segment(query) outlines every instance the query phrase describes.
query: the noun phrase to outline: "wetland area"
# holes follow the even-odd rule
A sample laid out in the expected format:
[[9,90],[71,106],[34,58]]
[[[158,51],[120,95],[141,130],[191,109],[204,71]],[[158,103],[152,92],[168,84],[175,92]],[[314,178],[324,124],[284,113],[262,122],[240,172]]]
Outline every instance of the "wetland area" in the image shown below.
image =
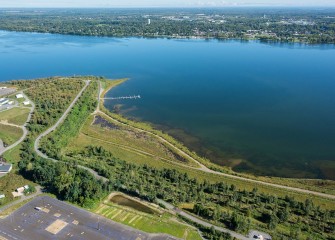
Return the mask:
[[28,79],[51,76],[94,75],[103,76],[114,79],[127,77],[131,79],[111,90],[105,97],[141,95],[141,99],[106,100],[105,105],[111,110],[115,109],[127,117],[151,123],[178,139],[191,149],[219,164],[232,167],[235,171],[266,175],[301,178],[335,178],[335,110],[335,70],[333,66],[335,59],[335,47],[331,45],[310,45],[231,41],[125,38],[82,37],[32,33],[21,33],[0,31],[0,43],[1,81],[17,79]]

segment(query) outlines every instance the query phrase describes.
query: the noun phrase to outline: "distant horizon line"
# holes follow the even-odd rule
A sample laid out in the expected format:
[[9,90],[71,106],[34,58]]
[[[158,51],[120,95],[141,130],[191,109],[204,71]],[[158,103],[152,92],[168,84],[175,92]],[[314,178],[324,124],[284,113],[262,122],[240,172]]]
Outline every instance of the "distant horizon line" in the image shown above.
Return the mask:
[[67,9],[65,8],[72,9],[113,9],[117,8],[120,9],[150,9],[154,8],[155,9],[159,8],[176,9],[183,9],[187,8],[191,9],[198,8],[196,9],[207,8],[335,8],[335,3],[331,5],[266,5],[260,4],[256,5],[252,4],[248,5],[247,4],[243,5],[235,5],[213,6],[159,6],[59,6],[55,7],[47,6],[25,6],[21,7],[17,6],[1,6],[0,4],[0,9],[31,9],[35,8],[42,9]]
[[333,5],[310,5],[306,6],[298,5],[244,5],[210,6],[180,6],[176,7],[170,6],[133,6],[135,7],[129,6],[110,6],[106,7],[100,6],[89,6],[85,7],[71,6],[65,6],[51,7],[43,6],[45,7],[39,6],[34,6],[16,7],[0,6],[0,9],[213,9],[236,8],[310,8],[335,8],[335,4]]

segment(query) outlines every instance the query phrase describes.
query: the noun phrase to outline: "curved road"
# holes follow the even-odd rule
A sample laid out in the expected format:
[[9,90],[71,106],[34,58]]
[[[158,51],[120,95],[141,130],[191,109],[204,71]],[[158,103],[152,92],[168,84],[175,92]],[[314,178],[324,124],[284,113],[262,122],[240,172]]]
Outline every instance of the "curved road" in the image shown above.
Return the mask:
[[31,103],[32,107],[30,108],[30,112],[29,112],[27,120],[23,126],[19,126],[11,124],[6,124],[8,125],[15,126],[21,128],[23,130],[23,134],[21,138],[18,141],[11,145],[1,150],[0,148],[0,156],[6,152],[7,151],[15,147],[21,143],[26,137],[28,133],[28,130],[26,128],[27,124],[30,122],[32,114],[35,108],[35,104],[22,92],[20,92],[24,97],[25,99]]
[[250,230],[248,236],[246,236],[225,228],[217,226],[202,220],[186,212],[181,210],[170,204],[160,199],[157,199],[158,202],[163,205],[169,210],[184,217],[192,221],[193,222],[209,228],[214,227],[214,229],[221,232],[228,233],[233,237],[240,240],[248,240],[253,239],[254,234],[255,235],[261,235],[267,240],[271,240],[272,238],[269,234],[262,232],[261,232],[254,230]]
[[251,179],[243,177],[215,171],[208,168],[204,165],[182,150],[178,148],[166,140],[162,137],[155,134],[151,132],[123,123],[111,117],[105,113],[101,111],[97,112],[103,115],[107,118],[121,125],[127,126],[137,130],[138,131],[144,132],[148,134],[156,137],[163,142],[167,144],[183,155],[186,156],[193,161],[197,163],[200,167],[200,168],[193,167],[185,165],[182,165],[187,168],[201,171],[214,174],[223,176],[236,179],[253,183],[260,184],[273,187],[302,193],[315,195],[327,198],[334,199],[335,201],[335,195],[327,194],[304,189],[277,184],[265,182],[259,180]]
[[[90,82],[91,81],[87,80],[85,85],[72,102],[63,114],[55,124],[37,137],[34,143],[34,149],[38,156],[50,160],[54,162],[57,162],[58,160],[50,158],[39,150],[39,144],[41,139],[53,131],[64,121],[68,114],[70,112],[74,105],[85,90],[88,86]],[[88,171],[98,179],[104,181],[108,181],[108,179],[99,175],[97,172],[91,169],[81,165],[76,165],[80,168],[84,169]]]
[[[206,172],[236,179],[269,186],[303,193],[308,194],[316,195],[332,199],[335,199],[335,195],[326,194],[298,188],[286,186],[278,184],[269,183],[243,177],[237,176],[215,171],[208,168],[204,165],[182,150],[178,148],[166,140],[162,137],[155,134],[151,132],[134,127],[123,123],[109,116],[103,112],[99,108],[100,102],[101,86],[99,86],[98,101],[98,105],[95,114],[99,113],[103,115],[109,119],[122,125],[125,125],[132,128],[156,137],[173,148],[182,155],[187,157],[198,164],[200,168],[193,167],[184,165],[185,167]],[[76,102],[82,94],[89,84],[90,81],[86,81],[86,84],[73,101],[68,108],[63,114],[56,124],[48,129],[43,133],[38,136],[34,144],[34,148],[37,154],[42,157],[53,161],[57,161],[57,160],[50,158],[41,152],[40,152],[38,148],[41,138],[47,135],[56,129],[64,120]],[[168,208],[189,219],[205,226],[213,227],[218,230],[224,232],[228,232],[233,236],[239,239],[245,240],[250,238],[244,236],[235,232],[210,224],[192,216],[176,208],[169,204]],[[108,179],[99,175],[98,173],[91,169],[80,165],[77,166],[88,171],[93,174],[96,178],[104,181],[108,181]],[[167,206],[167,202],[161,202]]]
[[[57,162],[58,160],[49,157],[43,153],[38,149],[39,143],[42,138],[43,137],[47,135],[53,131],[62,123],[77,101],[89,84],[89,81],[86,81],[86,85],[84,87],[79,93],[67,109],[56,123],[51,127],[37,137],[34,144],[34,149],[39,156],[48,159],[52,161]],[[213,226],[216,230],[229,233],[234,237],[241,240],[245,240],[250,239],[242,235],[224,228],[216,226],[201,220],[190,215],[178,209],[162,200],[158,199],[158,201],[164,204],[169,209],[175,211],[179,214],[193,221],[203,225],[209,227]],[[87,167],[80,165],[76,165],[80,168],[84,169],[88,171],[96,177],[94,178],[100,179],[104,181],[108,181],[108,179],[99,175],[97,172]],[[95,113],[104,113],[99,110],[100,99],[101,89],[101,84],[99,84],[98,103],[97,109],[96,109]],[[169,142],[166,143],[170,144]]]
[[74,105],[87,87],[89,85],[90,81],[85,81],[86,83],[85,85],[72,102],[63,114],[54,125],[49,128],[44,132],[39,135],[36,139],[34,145],[34,149],[36,153],[40,156],[44,158],[51,159],[43,153],[38,149],[39,143],[41,139],[42,138],[47,135],[53,131],[64,121],[68,114],[70,112]]
[[[335,195],[318,192],[304,189],[300,188],[287,186],[279,184],[271,183],[239,176],[233,175],[212,170],[207,167],[181,149],[180,149],[162,137],[153,133],[149,131],[138,128],[121,122],[120,121],[113,118],[108,115],[100,110],[98,106],[97,111],[96,109],[95,113],[99,113],[103,115],[109,119],[119,124],[130,127],[137,130],[137,131],[144,132],[159,139],[161,141],[167,144],[174,149],[179,153],[184,156],[185,156],[193,161],[199,165],[199,168],[190,166],[184,165],[184,167],[218,175],[224,176],[226,177],[258,184],[264,185],[272,187],[279,188],[286,190],[298,192],[306,194],[309,194],[327,198],[335,200]],[[100,89],[98,99],[100,100],[100,95],[102,91]]]

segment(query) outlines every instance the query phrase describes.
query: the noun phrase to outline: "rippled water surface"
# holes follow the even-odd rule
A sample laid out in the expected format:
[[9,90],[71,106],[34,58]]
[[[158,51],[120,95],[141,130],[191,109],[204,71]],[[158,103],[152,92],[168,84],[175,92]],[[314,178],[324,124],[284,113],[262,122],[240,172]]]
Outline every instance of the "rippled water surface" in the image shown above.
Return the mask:
[[115,101],[109,100],[105,103],[111,110],[116,105],[121,105],[121,112],[129,117],[151,122],[184,142],[187,146],[217,163],[232,166],[235,170],[260,174],[297,177],[318,177],[335,178],[335,47],[330,45],[318,45],[312,46],[292,44],[274,44],[254,42],[226,41],[147,39],[131,38],[127,39],[68,36],[31,33],[0,32],[0,80],[25,79],[58,75],[102,75],[110,78],[129,77],[129,81],[109,92],[108,96],[142,95],[142,99]]

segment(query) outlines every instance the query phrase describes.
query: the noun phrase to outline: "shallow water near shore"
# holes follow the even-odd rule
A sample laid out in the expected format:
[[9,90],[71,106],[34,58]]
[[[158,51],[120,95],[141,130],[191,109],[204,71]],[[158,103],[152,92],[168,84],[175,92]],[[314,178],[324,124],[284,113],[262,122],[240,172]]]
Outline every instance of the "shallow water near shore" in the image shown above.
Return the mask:
[[193,150],[219,164],[231,166],[235,171],[248,172],[256,174],[292,177],[325,178],[335,179],[335,69],[332,65],[335,61],[335,49],[333,45],[306,45],[232,41],[147,39],[133,38],[128,39],[68,36],[32,33],[0,32],[0,81],[15,79],[27,79],[57,75],[97,75],[112,78],[130,77],[130,80],[110,91],[107,96],[122,96],[141,95],[141,99],[131,100],[106,100],[106,106],[112,110],[115,104],[121,104],[121,113],[128,117],[150,122],[182,141]]

